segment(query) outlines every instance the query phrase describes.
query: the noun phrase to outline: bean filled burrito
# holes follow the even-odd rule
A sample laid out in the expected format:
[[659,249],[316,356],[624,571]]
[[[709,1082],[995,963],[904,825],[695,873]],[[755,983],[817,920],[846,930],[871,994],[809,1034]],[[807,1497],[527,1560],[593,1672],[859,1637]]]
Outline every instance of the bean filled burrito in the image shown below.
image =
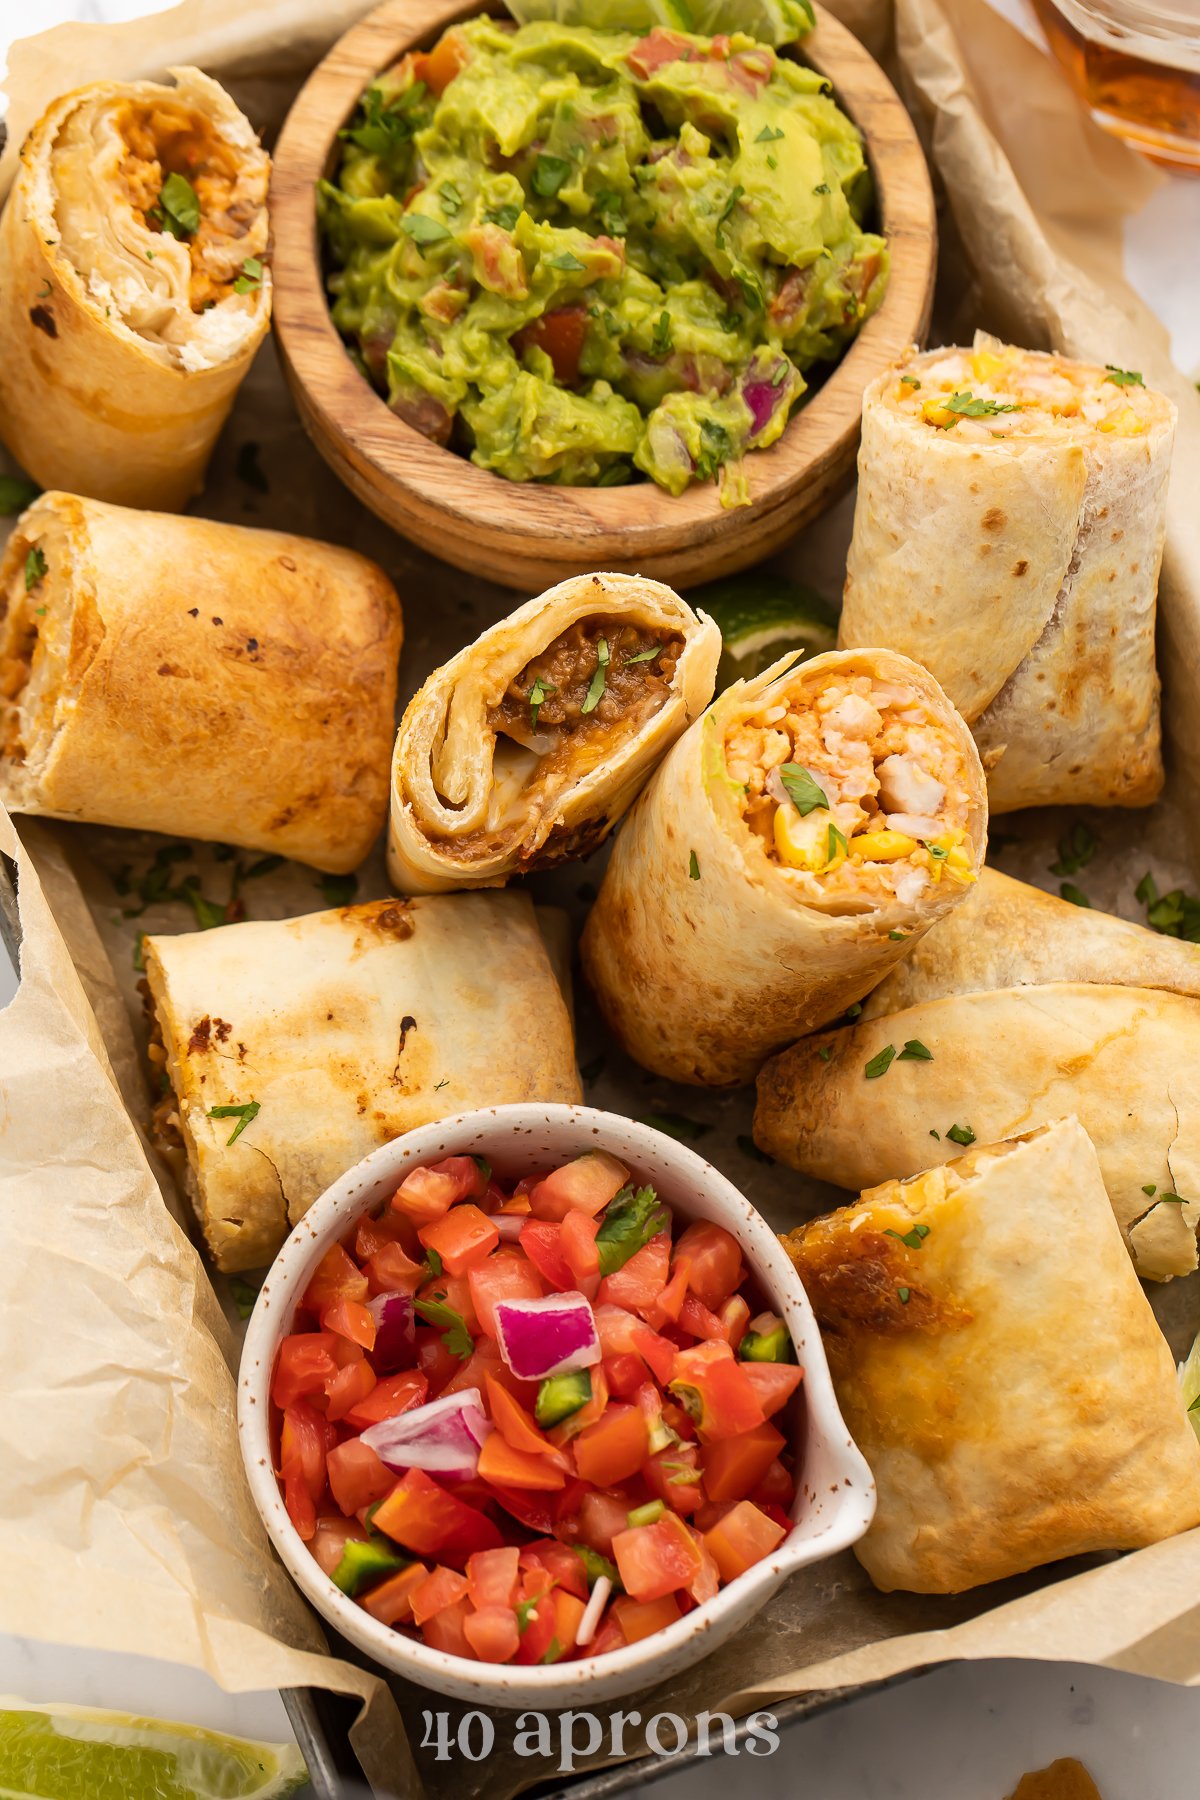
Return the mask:
[[270,320],[267,193],[271,165],[250,124],[219,84],[195,68],[179,68],[173,87],[149,81],[96,83],[54,100],[28,135],[0,227],[0,438],[38,483],[123,503],[175,510],[200,488],[211,449]]
[[1154,651],[1155,613],[1175,415],[1171,401],[1143,385],[1140,374],[1013,348],[980,334],[973,349],[948,348],[915,355],[865,390],[856,508],[839,639],[841,646],[887,644],[927,666],[971,725],[984,760],[992,812],[1064,802],[1138,806],[1153,802],[1162,784],[1158,679]]
[[150,1023],[149,1058],[161,1091],[154,1117],[155,1135],[181,1174],[217,1267],[231,1272],[266,1264],[315,1198],[369,1151],[417,1126],[476,1107],[531,1101],[579,1102],[581,1096],[568,1006],[527,896],[514,894],[377,901],[278,922],[246,922],[206,932],[146,938],[144,990]]
[[754,679],[733,683],[670,752],[621,831],[583,938],[584,967],[612,1031],[636,1061],[668,1078],[703,1085],[746,1083],[773,1050],[836,1016],[870,989],[928,927],[955,907],[973,884],[985,849],[987,812],[984,778],[970,734],[931,675],[901,655],[875,650],[827,653],[793,668],[791,656]]
[[380,568],[352,552],[283,533],[126,509],[61,493],[47,493],[22,515],[0,561],[0,799],[13,811],[191,836],[282,854],[331,872],[351,871],[363,859],[384,823],[402,621],[398,597]]
[[875,1186],[852,1205],[797,1229],[783,1239],[814,1307],[846,1424],[870,1463],[879,1494],[875,1518],[855,1551],[877,1587],[953,1594],[1071,1555],[1150,1544],[1200,1523],[1200,1451],[1180,1395],[1171,1353],[1127,1258],[1110,1212],[1094,1150],[1077,1119],[1067,1118],[967,1154],[922,1176]]
[[987,869],[969,899],[870,994],[855,1022],[804,1040],[766,1064],[759,1077],[754,1139],[768,1154],[814,1177],[854,1190],[945,1163],[975,1141],[993,1141],[1069,1113],[1077,1114],[1095,1145],[1113,1210],[1143,1278],[1166,1279],[1196,1269],[1200,1204],[1200,1099],[1193,1070],[1200,1064],[1200,947],[1067,902]]
[[660,583],[621,573],[570,577],[500,621],[431,676],[406,708],[393,758],[389,869],[394,885],[407,894],[502,884],[513,875],[586,855],[604,839],[633,800],[657,761],[712,697],[721,644],[719,629]]

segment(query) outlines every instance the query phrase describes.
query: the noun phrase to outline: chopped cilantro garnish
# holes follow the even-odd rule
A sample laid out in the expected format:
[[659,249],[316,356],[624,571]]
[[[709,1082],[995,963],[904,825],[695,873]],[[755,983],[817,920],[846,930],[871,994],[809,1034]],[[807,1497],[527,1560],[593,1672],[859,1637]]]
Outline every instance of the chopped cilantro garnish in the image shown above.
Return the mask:
[[386,98],[381,88],[374,86],[367,89],[360,104],[361,117],[349,127],[341,130],[338,135],[371,155],[386,156],[407,145],[413,134],[425,121],[425,116],[419,110],[419,103],[426,94],[425,83],[415,82],[402,93]]
[[962,1146],[968,1146],[976,1141],[976,1135],[970,1126],[962,1126],[955,1124],[946,1133],[946,1138]]
[[663,647],[659,644],[655,644],[648,649],[635,655],[630,656],[623,659],[625,666],[629,666],[652,661],[658,657]]
[[642,1116],[639,1122],[682,1140],[690,1140],[699,1138],[707,1133],[709,1126],[672,1112],[663,1111]]
[[1022,410],[1021,403],[1002,403],[990,399],[974,397],[970,389],[947,397],[941,404],[952,414],[969,417],[983,417]]
[[427,1299],[417,1299],[414,1304],[415,1310],[426,1322],[441,1330],[443,1343],[448,1351],[462,1360],[468,1359],[474,1352],[474,1342],[461,1314],[445,1303],[444,1294]]
[[557,687],[544,681],[541,677],[536,677],[530,689],[529,697],[531,728],[536,733],[540,708],[548,696],[557,692]]
[[897,1292],[902,1305],[908,1305],[911,1295],[911,1290],[906,1286],[899,1286]]
[[33,482],[19,477],[0,475],[0,516],[8,517],[21,513],[38,497],[42,490]]
[[1148,1196],[1153,1196],[1157,1191],[1155,1183],[1143,1184],[1142,1191]]
[[671,352],[673,345],[671,317],[669,312],[664,309],[654,327],[652,337],[652,350],[656,355],[665,356]]
[[1060,883],[1059,893],[1062,898],[1072,904],[1081,907],[1090,909],[1091,904],[1089,899],[1078,886],[1070,882],[1065,881]]
[[607,668],[610,661],[610,652],[607,640],[601,636],[597,641],[597,665],[580,711],[586,715],[595,710],[605,690]]
[[924,1043],[919,1040],[913,1039],[906,1041],[904,1047],[899,1053],[898,1060],[910,1060],[933,1061],[933,1054]]
[[242,1277],[234,1276],[230,1282],[230,1291],[239,1317],[244,1320],[250,1317],[258,1296],[259,1289]]
[[48,567],[45,555],[40,545],[35,545],[29,551],[24,562],[24,579],[26,592],[30,591],[47,575]]
[[910,386],[915,389],[919,389],[922,385],[921,381],[913,375],[905,373],[899,377],[901,384]]
[[417,246],[423,248],[447,240],[451,235],[447,226],[440,221],[422,213],[411,213],[404,216],[400,222],[401,228]]
[[776,141],[783,139],[785,134],[782,128],[773,128],[769,125],[765,125],[756,138],[754,142],[761,143]]
[[233,284],[235,293],[244,294],[261,289],[264,266],[260,259],[252,257],[244,261],[239,274]]
[[780,780],[787,794],[802,817],[817,809],[828,809],[829,803],[827,795],[809,771],[801,765],[789,762],[780,767]]
[[601,1276],[611,1275],[663,1230],[669,1219],[659,1201],[655,1189],[648,1186],[637,1189],[627,1186],[621,1190],[604,1211],[596,1240]]
[[905,1234],[890,1228],[885,1229],[884,1235],[891,1236],[910,1248],[916,1250],[921,1249],[924,1239],[930,1234],[930,1226],[923,1224],[918,1224]]
[[719,248],[724,248],[724,229],[738,203],[742,198],[746,190],[739,184],[732,189],[726,202],[718,218],[716,230],[716,243]]
[[831,864],[839,852],[844,856],[848,853],[848,845],[845,837],[835,824],[831,822],[828,827],[826,862]]
[[546,199],[555,197],[571,173],[571,164],[567,159],[545,152],[537,154],[530,180],[530,184],[535,194]]
[[438,195],[443,211],[452,217],[456,216],[463,206],[463,196],[456,184],[448,180],[442,183],[438,191]]
[[894,1046],[889,1044],[866,1063],[864,1072],[867,1079],[877,1079],[886,1073],[897,1054]]
[[511,232],[515,227],[522,211],[521,206],[515,203],[507,203],[497,208],[491,209],[484,214],[486,222],[497,225],[503,230]]
[[1090,829],[1081,821],[1076,821],[1058,841],[1058,861],[1050,867],[1050,873],[1060,877],[1073,876],[1092,860],[1098,847],[1098,841]]
[[568,250],[547,259],[548,266],[557,270],[570,273],[576,273],[583,272],[586,267],[585,263]]
[[321,877],[319,885],[327,905],[333,908],[346,906],[352,903],[358,888],[357,877],[353,874],[339,875],[327,874]]
[[1154,878],[1147,872],[1135,888],[1136,897],[1147,907],[1147,924],[1159,933],[1200,944],[1200,901],[1178,888],[1160,897]]
[[1106,371],[1105,380],[1119,386],[1139,385],[1144,386],[1143,376],[1139,371],[1123,370],[1113,365],[1105,364]]
[[257,1116],[261,1109],[261,1103],[253,1100],[243,1104],[231,1104],[219,1106],[209,1109],[206,1116],[210,1118],[235,1118],[239,1121],[230,1136],[226,1141],[226,1147],[232,1145],[245,1129]]
[[199,199],[194,189],[184,176],[173,172],[165,177],[157,205],[152,211],[165,232],[177,237],[194,234],[199,227],[201,215]]

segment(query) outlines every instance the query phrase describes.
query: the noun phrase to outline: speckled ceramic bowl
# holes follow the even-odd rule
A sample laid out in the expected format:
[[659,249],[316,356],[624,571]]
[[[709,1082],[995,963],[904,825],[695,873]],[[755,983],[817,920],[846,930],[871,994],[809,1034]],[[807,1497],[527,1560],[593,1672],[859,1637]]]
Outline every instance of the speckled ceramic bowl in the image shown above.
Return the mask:
[[[818,1330],[802,1286],[770,1227],[729,1181],[694,1151],[648,1126],[589,1107],[549,1104],[509,1106],[471,1112],[411,1132],[368,1156],[319,1197],[287,1240],[264,1283],[247,1331],[239,1377],[239,1432],[250,1487],[276,1550],[301,1590],[336,1630],[386,1668],[443,1694],[490,1706],[549,1708],[603,1703],[651,1687],[692,1665],[748,1623],[791,1572],[844,1550],[864,1534],[876,1502],[871,1475],[840,1416]],[[717,1222],[736,1236],[765,1301],[786,1320],[805,1372],[798,1405],[775,1421],[793,1432],[798,1480],[794,1528],[773,1553],[671,1626],[618,1651],[549,1666],[488,1665],[434,1650],[376,1621],[325,1576],[288,1517],[271,1464],[269,1387],[276,1347],[290,1328],[299,1298],[325,1250],[397,1187],[409,1168],[454,1154],[484,1154],[502,1178],[560,1164],[593,1147],[609,1151],[656,1188],[680,1220],[703,1219]]]

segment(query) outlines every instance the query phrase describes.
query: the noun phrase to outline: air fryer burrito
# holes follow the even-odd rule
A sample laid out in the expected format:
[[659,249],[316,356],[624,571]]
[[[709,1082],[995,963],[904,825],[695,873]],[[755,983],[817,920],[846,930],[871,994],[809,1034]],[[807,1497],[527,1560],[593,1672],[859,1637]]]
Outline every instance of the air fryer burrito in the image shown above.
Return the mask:
[[396,742],[393,762],[389,870],[396,887],[408,893],[502,884],[513,875],[589,854],[625,812],[657,761],[712,697],[721,644],[719,629],[660,583],[621,573],[570,577],[500,621],[431,676],[407,707]]
[[660,1075],[704,1086],[748,1082],[772,1051],[835,1017],[869,990],[927,928],[964,898],[983,859],[987,816],[983,773],[969,732],[931,676],[904,656],[874,650],[825,653],[795,668],[791,656],[756,678],[732,684],[669,754],[622,829],[583,937],[584,966],[610,1027],[631,1056]]
[[155,1135],[178,1165],[216,1265],[231,1272],[269,1262],[292,1226],[332,1181],[376,1147],[421,1124],[477,1107],[527,1101],[579,1102],[581,1095],[568,1007],[527,896],[512,894],[379,901],[277,922],[247,922],[200,933],[145,939],[146,997],[151,1029],[149,1057],[163,1091],[154,1116]]
[[879,1491],[876,1517],[855,1551],[878,1588],[952,1594],[1075,1554],[1148,1545],[1200,1523],[1200,1449],[1185,1412],[1168,1347],[1131,1267],[1112,1219],[1094,1150],[1077,1119],[1068,1118],[969,1154],[912,1180],[885,1182],[845,1209],[801,1227],[783,1239],[814,1306],[846,1424],[869,1461]]
[[1154,651],[1155,610],[1176,409],[1166,397],[1144,387],[1139,374],[1009,347],[980,334],[973,349],[929,350],[877,379],[865,392],[856,508],[839,641],[844,646],[887,644],[929,667],[973,729],[985,764],[992,812],[1062,802],[1139,806],[1155,800],[1162,783],[1158,684]]
[[348,871],[362,860],[384,824],[402,622],[398,597],[380,568],[350,551],[286,534],[120,508],[62,493],[48,493],[22,515],[0,562],[0,798],[10,810],[159,831],[276,852],[329,871]]
[[987,869],[967,902],[871,993],[855,1023],[805,1039],[768,1063],[759,1076],[754,1134],[763,1150],[807,1174],[855,1190],[945,1162],[973,1141],[994,1141],[1069,1113],[1077,1114],[1096,1147],[1110,1201],[1142,1277],[1163,1280],[1197,1267],[1196,1229],[1200,1219],[1200,1096],[1193,1072],[1200,1062],[1200,948],[1065,902]]
[[98,82],[55,100],[30,132],[0,225],[0,437],[38,483],[122,503],[177,510],[200,488],[211,449],[270,320],[267,193],[271,164],[247,120],[217,82],[192,67],[172,70],[176,84]]

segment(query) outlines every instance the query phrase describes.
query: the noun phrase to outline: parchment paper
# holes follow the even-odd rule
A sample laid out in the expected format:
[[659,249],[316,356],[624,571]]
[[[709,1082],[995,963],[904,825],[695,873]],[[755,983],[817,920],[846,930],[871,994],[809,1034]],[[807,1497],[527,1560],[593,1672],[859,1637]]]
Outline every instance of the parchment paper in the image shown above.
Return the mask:
[[[22,846],[7,821],[0,842],[20,864],[22,991],[0,1021],[0,1328],[9,1378],[0,1397],[0,1629],[55,1641],[147,1651],[205,1668],[225,1687],[322,1684],[375,1700],[357,1735],[373,1781],[407,1793],[416,1778],[399,1732],[388,1737],[380,1687],[345,1653],[336,1661],[266,1546],[243,1485],[233,1424],[236,1312],[226,1289],[214,1299],[182,1206],[140,1132],[148,1111],[133,953],[137,930],[187,930],[192,913],[177,899],[142,907],[136,888],[164,840],[93,828],[21,824]],[[1018,340],[1140,369],[1181,406],[1161,604],[1170,770],[1169,798],[1149,814],[1052,812],[1004,818],[991,846],[998,866],[1055,890],[1056,839],[1081,818],[1101,843],[1095,860],[1073,877],[1097,905],[1144,919],[1132,889],[1148,868],[1163,888],[1197,883],[1195,720],[1200,692],[1200,400],[1170,365],[1165,334],[1121,280],[1119,220],[1157,177],[1083,117],[1053,65],[977,0],[843,0],[833,6],[893,68],[927,141],[941,194],[942,259],[934,340],[964,340],[978,324]],[[1104,1663],[1183,1682],[1200,1683],[1200,1532],[1130,1556],[1059,1567],[953,1600],[875,1594],[851,1555],[794,1578],[735,1642],[665,1689],[630,1701],[641,1711],[746,1710],[790,1695],[884,1677],[950,1657],[1028,1656]],[[341,489],[303,438],[266,345],[233,413],[198,513],[326,536],[377,557],[395,578],[407,610],[401,703],[435,665],[513,604],[512,597],[432,561],[383,528]],[[95,75],[159,75],[169,63],[194,60],[222,78],[270,139],[310,62],[364,8],[355,0],[298,0],[246,10],[239,0],[190,0],[171,12],[120,27],[66,26],[12,49],[10,127],[16,140],[52,96]],[[606,1043],[585,995],[579,995],[580,1058],[591,1100],[638,1116],[669,1111],[781,1230],[837,1197],[759,1159],[749,1142],[752,1094],[701,1096],[647,1077]],[[496,1753],[480,1764],[415,1755],[430,1794],[503,1796],[554,1772],[554,1762],[510,1754],[511,1722],[500,1715]],[[840,590],[852,508],[844,501],[778,560],[832,597]],[[278,918],[325,903],[314,873],[289,867],[242,886],[249,916]],[[1157,1313],[1178,1355],[1200,1322],[1200,1278],[1151,1291]],[[597,860],[533,881],[534,897],[567,904],[578,927],[601,871]],[[209,899],[226,900],[237,862],[195,845],[177,874],[196,873]],[[403,1683],[391,1684],[415,1746],[426,1709],[465,1710]],[[360,898],[386,891],[378,852],[360,876]]]

